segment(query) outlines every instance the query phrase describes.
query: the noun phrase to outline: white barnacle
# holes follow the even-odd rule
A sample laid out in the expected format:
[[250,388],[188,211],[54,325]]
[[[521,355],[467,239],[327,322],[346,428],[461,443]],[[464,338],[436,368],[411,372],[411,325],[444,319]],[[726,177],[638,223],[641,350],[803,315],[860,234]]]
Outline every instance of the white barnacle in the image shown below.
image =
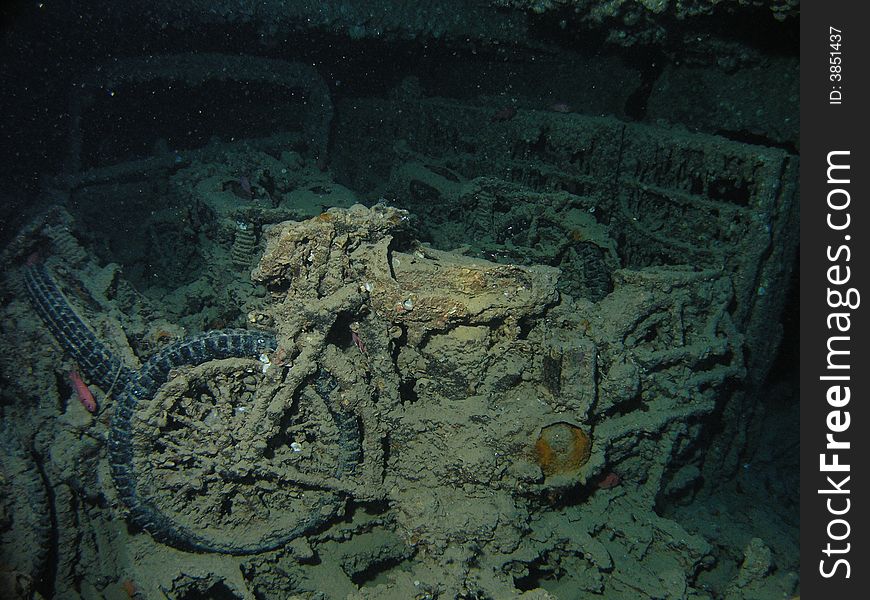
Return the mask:
[[262,368],[261,370],[264,375],[272,365],[269,356],[264,353],[259,355],[259,360],[262,364]]
[[296,441],[292,441],[290,445],[291,449],[295,452],[301,452],[303,448],[302,449],[302,445],[298,442]]

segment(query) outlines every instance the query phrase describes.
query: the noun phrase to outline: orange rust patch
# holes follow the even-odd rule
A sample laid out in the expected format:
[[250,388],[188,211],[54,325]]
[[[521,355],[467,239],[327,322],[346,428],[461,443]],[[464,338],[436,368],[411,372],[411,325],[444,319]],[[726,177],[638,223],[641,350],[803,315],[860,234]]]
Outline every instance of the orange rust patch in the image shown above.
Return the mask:
[[591,453],[591,440],[588,434],[578,427],[564,422],[559,422],[544,427],[535,443],[535,458],[545,475],[560,475],[577,473],[582,466],[589,460]]
[[156,344],[160,346],[167,344],[172,341],[174,336],[169,332],[161,329],[156,332],[154,336]]

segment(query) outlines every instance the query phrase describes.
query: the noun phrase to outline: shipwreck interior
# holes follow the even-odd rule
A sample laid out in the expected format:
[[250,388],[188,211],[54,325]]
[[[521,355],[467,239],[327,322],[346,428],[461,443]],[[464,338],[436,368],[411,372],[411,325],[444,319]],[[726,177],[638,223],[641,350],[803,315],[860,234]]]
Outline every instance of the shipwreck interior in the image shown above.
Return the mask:
[[566,0],[165,2],[132,0],[76,6],[14,2],[3,8],[0,221],[3,264],[0,341],[0,595],[12,598],[466,598],[471,599],[790,598],[798,595],[798,5],[794,0],[759,0],[745,3]]

